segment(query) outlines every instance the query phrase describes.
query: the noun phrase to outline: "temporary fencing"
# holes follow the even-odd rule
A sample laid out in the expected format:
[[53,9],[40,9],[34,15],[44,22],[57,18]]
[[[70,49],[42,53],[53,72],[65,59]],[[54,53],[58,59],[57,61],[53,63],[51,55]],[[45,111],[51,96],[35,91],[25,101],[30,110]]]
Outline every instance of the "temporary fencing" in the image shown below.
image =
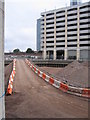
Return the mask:
[[86,98],[90,98],[90,89],[86,88],[82,88],[76,87],[71,86],[60,81],[55,79],[55,78],[49,76],[45,73],[41,71],[33,65],[30,61],[26,59],[25,61],[32,70],[40,77],[45,81],[49,83],[55,87],[59,89],[64,92],[72,94],[79,96],[86,97]]
[[7,95],[11,95],[13,91],[13,82],[16,72],[16,59],[14,59],[13,62],[13,69],[10,76],[8,84],[7,92],[6,93]]

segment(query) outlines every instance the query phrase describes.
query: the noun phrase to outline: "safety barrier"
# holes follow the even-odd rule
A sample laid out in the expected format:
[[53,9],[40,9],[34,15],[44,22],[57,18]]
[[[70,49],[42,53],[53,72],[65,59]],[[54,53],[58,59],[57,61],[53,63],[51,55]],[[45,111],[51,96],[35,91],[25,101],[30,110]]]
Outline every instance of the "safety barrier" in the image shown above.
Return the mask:
[[55,87],[63,91],[64,92],[72,94],[79,96],[86,97],[86,98],[90,98],[90,89],[84,88],[80,88],[71,86],[57,80],[47,75],[43,72],[41,71],[32,64],[31,63],[30,61],[26,59],[25,61],[32,70],[40,77],[45,81],[49,83]]
[[13,82],[16,72],[16,59],[14,59],[13,62],[13,69],[10,76],[8,86],[6,94],[9,95],[11,95],[13,91]]

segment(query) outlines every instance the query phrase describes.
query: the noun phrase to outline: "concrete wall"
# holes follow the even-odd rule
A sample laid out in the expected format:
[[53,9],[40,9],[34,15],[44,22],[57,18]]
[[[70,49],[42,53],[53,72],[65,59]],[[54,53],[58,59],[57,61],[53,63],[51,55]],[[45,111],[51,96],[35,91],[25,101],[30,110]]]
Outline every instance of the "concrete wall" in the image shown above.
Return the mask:
[[4,99],[3,95],[4,93],[4,4],[5,3],[1,2],[1,0],[0,0],[0,120],[3,118],[5,118],[5,112]]

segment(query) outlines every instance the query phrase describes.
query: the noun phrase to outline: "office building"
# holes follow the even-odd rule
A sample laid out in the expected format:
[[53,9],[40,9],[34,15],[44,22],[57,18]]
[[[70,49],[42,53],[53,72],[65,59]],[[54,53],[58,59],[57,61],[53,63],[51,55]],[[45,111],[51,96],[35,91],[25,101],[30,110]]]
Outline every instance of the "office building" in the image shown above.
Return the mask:
[[41,28],[41,19],[37,19],[37,44],[36,48],[37,46],[37,51],[40,51],[40,40]]
[[63,8],[52,10],[46,12],[42,12],[41,15],[41,49],[43,53],[43,58],[46,59],[55,59],[53,60],[60,59],[66,59],[64,60],[71,59],[78,59],[76,60],[83,59],[88,59],[89,56],[88,55],[90,43],[90,23],[90,2],[86,2],[88,3],[84,3],[77,5],[75,5]]

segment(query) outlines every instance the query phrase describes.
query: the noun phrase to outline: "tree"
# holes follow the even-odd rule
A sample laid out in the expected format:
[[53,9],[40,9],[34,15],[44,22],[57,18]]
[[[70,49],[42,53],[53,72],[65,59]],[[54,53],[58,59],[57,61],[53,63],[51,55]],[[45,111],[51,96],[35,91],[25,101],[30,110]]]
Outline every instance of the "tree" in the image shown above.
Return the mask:
[[26,51],[26,53],[33,53],[34,51],[30,48],[29,47]]
[[20,51],[17,47],[17,49],[15,49],[14,48],[13,53],[20,53]]

